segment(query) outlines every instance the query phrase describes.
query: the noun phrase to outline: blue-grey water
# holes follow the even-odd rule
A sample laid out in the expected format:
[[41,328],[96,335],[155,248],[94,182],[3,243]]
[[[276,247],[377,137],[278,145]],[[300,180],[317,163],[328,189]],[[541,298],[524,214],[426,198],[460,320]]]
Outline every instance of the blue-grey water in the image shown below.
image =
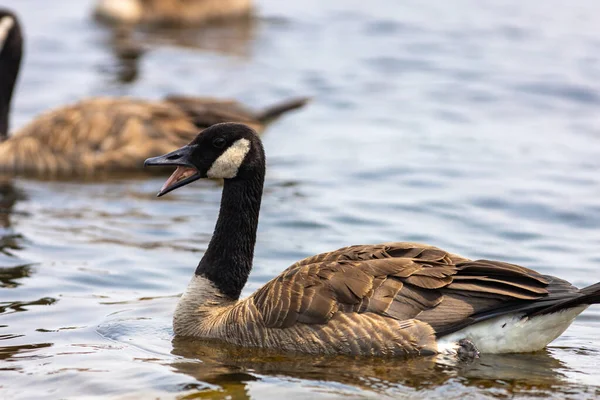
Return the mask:
[[[244,294],[254,290],[299,258],[348,245],[396,240],[426,242],[472,258],[497,258],[558,275],[581,287],[600,281],[600,5],[595,0],[526,2],[516,0],[435,2],[380,0],[259,0],[257,22],[241,27],[165,33],[136,32],[135,39],[148,48],[137,62],[118,60],[110,32],[92,21],[90,0],[2,0],[20,14],[26,33],[26,53],[13,108],[13,128],[17,128],[44,110],[91,95],[127,95],[151,98],[177,93],[234,97],[256,107],[293,95],[314,95],[311,105],[278,121],[264,134],[268,168],[254,268]],[[93,183],[40,181],[20,178],[3,182],[0,188],[0,389],[1,398],[228,398],[232,399],[375,398],[594,398],[600,395],[600,307],[590,308],[547,350],[533,354],[482,357],[473,364],[443,366],[428,360],[379,360],[272,355],[173,338],[170,320],[173,309],[212,233],[220,199],[220,186],[213,182],[200,182],[158,200],[154,197],[164,178],[138,176]]]

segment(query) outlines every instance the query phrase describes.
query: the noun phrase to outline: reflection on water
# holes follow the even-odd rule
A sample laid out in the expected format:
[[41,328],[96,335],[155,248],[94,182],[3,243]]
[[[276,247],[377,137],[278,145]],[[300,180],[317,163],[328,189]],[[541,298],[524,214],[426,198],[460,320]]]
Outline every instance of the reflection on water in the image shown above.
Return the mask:
[[[39,343],[37,344],[30,344],[18,346],[8,346],[0,347],[0,360],[11,361],[26,358],[35,358],[35,356],[28,355],[36,350],[37,350],[53,346],[51,343]],[[7,337],[3,339],[9,339]]]
[[[598,117],[600,62],[597,42],[600,20],[596,2],[538,4],[513,0],[502,2],[421,2],[322,0],[289,1],[257,0],[258,22],[254,25],[179,31],[108,31],[89,20],[92,1],[54,0],[51,8],[42,0],[5,0],[21,16],[27,32],[27,52],[13,109],[15,129],[42,111],[92,95],[126,95],[155,99],[170,93],[201,94],[237,98],[250,105],[271,103],[294,93],[314,94],[315,101],[306,111],[276,122],[263,137],[268,163],[254,267],[244,294],[248,295],[298,259],[347,245],[398,240],[426,242],[475,258],[497,258],[561,276],[582,287],[599,281],[600,250],[600,121]],[[17,179],[0,182],[0,398],[263,398],[267,399],[380,398],[478,399],[483,398],[599,398],[600,307],[590,308],[544,353],[496,356],[486,355],[467,365],[443,359],[369,359],[276,354],[172,337],[171,317],[176,304],[212,234],[221,195],[218,182],[199,182],[158,201],[155,196],[165,177],[145,174],[108,175],[90,182]]]
[[[0,227],[5,228],[11,227],[10,216],[14,212],[13,207],[19,201],[27,200],[24,192],[16,187],[13,182],[12,178],[8,177],[0,176]],[[9,248],[13,242],[11,239],[11,235],[2,235],[0,246],[0,251],[5,251],[4,248]]]
[[112,71],[107,69],[105,72],[116,76],[116,81],[123,84],[128,84],[133,82],[139,77],[139,68],[140,60],[146,49],[141,42],[134,39],[134,33],[131,27],[125,26],[120,27],[118,26],[109,31],[110,38],[105,43],[114,56],[115,64]]
[[19,312],[27,311],[30,306],[47,305],[51,305],[57,301],[57,299],[46,297],[40,299],[31,301],[23,302],[20,301],[16,302],[8,302],[6,303],[0,302],[0,314]]
[[197,28],[178,28],[180,29],[169,28],[141,29],[140,32],[143,36],[145,44],[150,46],[163,45],[176,46],[193,50],[216,52],[223,55],[230,56],[242,57],[246,58],[251,56],[252,45],[257,33],[257,25],[261,22],[251,18],[234,21],[224,21]]
[[[14,250],[21,250],[22,248],[20,243],[22,238],[19,234],[15,234],[7,233],[0,237],[0,252],[8,256],[12,255]],[[9,218],[10,214],[6,213],[4,219],[0,218],[4,223],[6,225],[10,225]]]
[[[184,357],[185,361],[169,363],[179,372],[192,376],[201,381],[218,386],[221,395],[239,396],[243,393],[245,398],[251,398],[246,387],[248,383],[262,379],[266,376],[276,376],[285,379],[298,379],[317,382],[335,382],[383,395],[393,396],[430,392],[443,385],[453,384],[464,386],[463,390],[475,393],[477,387],[497,388],[509,395],[513,389],[518,393],[534,393],[539,396],[552,394],[554,386],[563,384],[564,375],[561,371],[566,366],[545,351],[524,355],[486,355],[470,363],[438,363],[435,357],[407,359],[355,357],[310,356],[299,354],[284,354],[254,349],[243,349],[212,342],[203,342],[177,337],[173,341],[173,354]],[[205,391],[215,390],[209,387]]]
[[14,267],[0,267],[0,279],[1,287],[6,288],[14,288],[20,285],[18,279],[29,277],[32,272],[32,264],[27,264],[25,265],[21,265]]
[[104,72],[116,76],[116,81],[123,84],[133,83],[139,76],[144,53],[159,46],[174,46],[191,50],[213,52],[227,56],[242,58],[248,58],[251,54],[253,39],[255,38],[258,21],[252,18],[233,21],[224,21],[200,27],[174,28],[164,27],[133,27],[125,25],[107,26],[102,27],[107,30],[108,38],[105,43],[109,50],[113,54],[115,63],[113,67],[105,69]]

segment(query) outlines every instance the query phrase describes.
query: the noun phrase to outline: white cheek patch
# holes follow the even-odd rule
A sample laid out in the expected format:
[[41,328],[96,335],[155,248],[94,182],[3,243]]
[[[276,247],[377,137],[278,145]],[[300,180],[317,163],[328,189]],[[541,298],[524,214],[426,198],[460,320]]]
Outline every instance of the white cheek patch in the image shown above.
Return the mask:
[[208,171],[206,175],[210,178],[217,178],[230,179],[235,177],[246,155],[250,149],[250,141],[247,139],[239,139],[217,158]]
[[5,42],[7,38],[10,31],[14,25],[14,18],[10,16],[4,16],[4,17],[0,19],[0,51],[2,50]]

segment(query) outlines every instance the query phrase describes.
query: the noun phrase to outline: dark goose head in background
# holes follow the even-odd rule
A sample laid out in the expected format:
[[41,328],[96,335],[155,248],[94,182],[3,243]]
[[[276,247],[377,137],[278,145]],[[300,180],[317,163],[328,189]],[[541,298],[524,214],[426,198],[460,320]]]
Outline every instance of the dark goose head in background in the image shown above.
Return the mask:
[[9,122],[10,108],[13,92],[19,71],[22,57],[23,39],[20,24],[18,19],[12,11],[0,7],[0,75],[3,79],[0,79],[0,137],[2,140],[6,139],[9,127]]

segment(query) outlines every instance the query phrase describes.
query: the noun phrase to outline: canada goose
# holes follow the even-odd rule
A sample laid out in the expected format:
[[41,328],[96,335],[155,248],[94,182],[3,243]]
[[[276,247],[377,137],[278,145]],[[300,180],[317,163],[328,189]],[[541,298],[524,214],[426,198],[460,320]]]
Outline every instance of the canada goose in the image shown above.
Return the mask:
[[100,20],[111,23],[164,25],[197,25],[218,20],[232,19],[251,16],[252,10],[252,0],[100,0],[96,5],[94,12],[95,17]]
[[265,171],[265,157],[261,141],[252,129],[242,124],[222,123],[207,128],[188,145],[168,154],[145,160],[147,166],[177,166],[159,192],[161,196],[201,178],[224,178],[224,184],[219,216],[211,241],[175,311],[174,332],[178,335],[221,340],[237,345],[312,353],[361,355],[393,355],[449,353],[473,356],[477,351],[486,353],[529,352],[541,349],[561,334],[588,305],[600,302],[600,283],[579,290],[564,280],[515,265],[497,261],[471,260],[435,247],[416,243],[391,243],[352,246],[313,256],[297,262],[246,299],[238,299],[251,270]]
[[130,98],[91,98],[44,113],[8,138],[10,104],[19,69],[22,50],[22,37],[20,25],[15,15],[6,9],[0,9],[0,113],[0,172],[16,173],[40,176],[59,176],[90,175],[98,172],[140,170],[145,158],[157,153],[171,151],[188,143],[199,130],[218,122],[235,121],[247,123],[260,131],[271,121],[287,111],[301,107],[307,102],[306,98],[289,99],[257,113],[232,100],[178,96],[170,96],[161,101],[147,101]]

